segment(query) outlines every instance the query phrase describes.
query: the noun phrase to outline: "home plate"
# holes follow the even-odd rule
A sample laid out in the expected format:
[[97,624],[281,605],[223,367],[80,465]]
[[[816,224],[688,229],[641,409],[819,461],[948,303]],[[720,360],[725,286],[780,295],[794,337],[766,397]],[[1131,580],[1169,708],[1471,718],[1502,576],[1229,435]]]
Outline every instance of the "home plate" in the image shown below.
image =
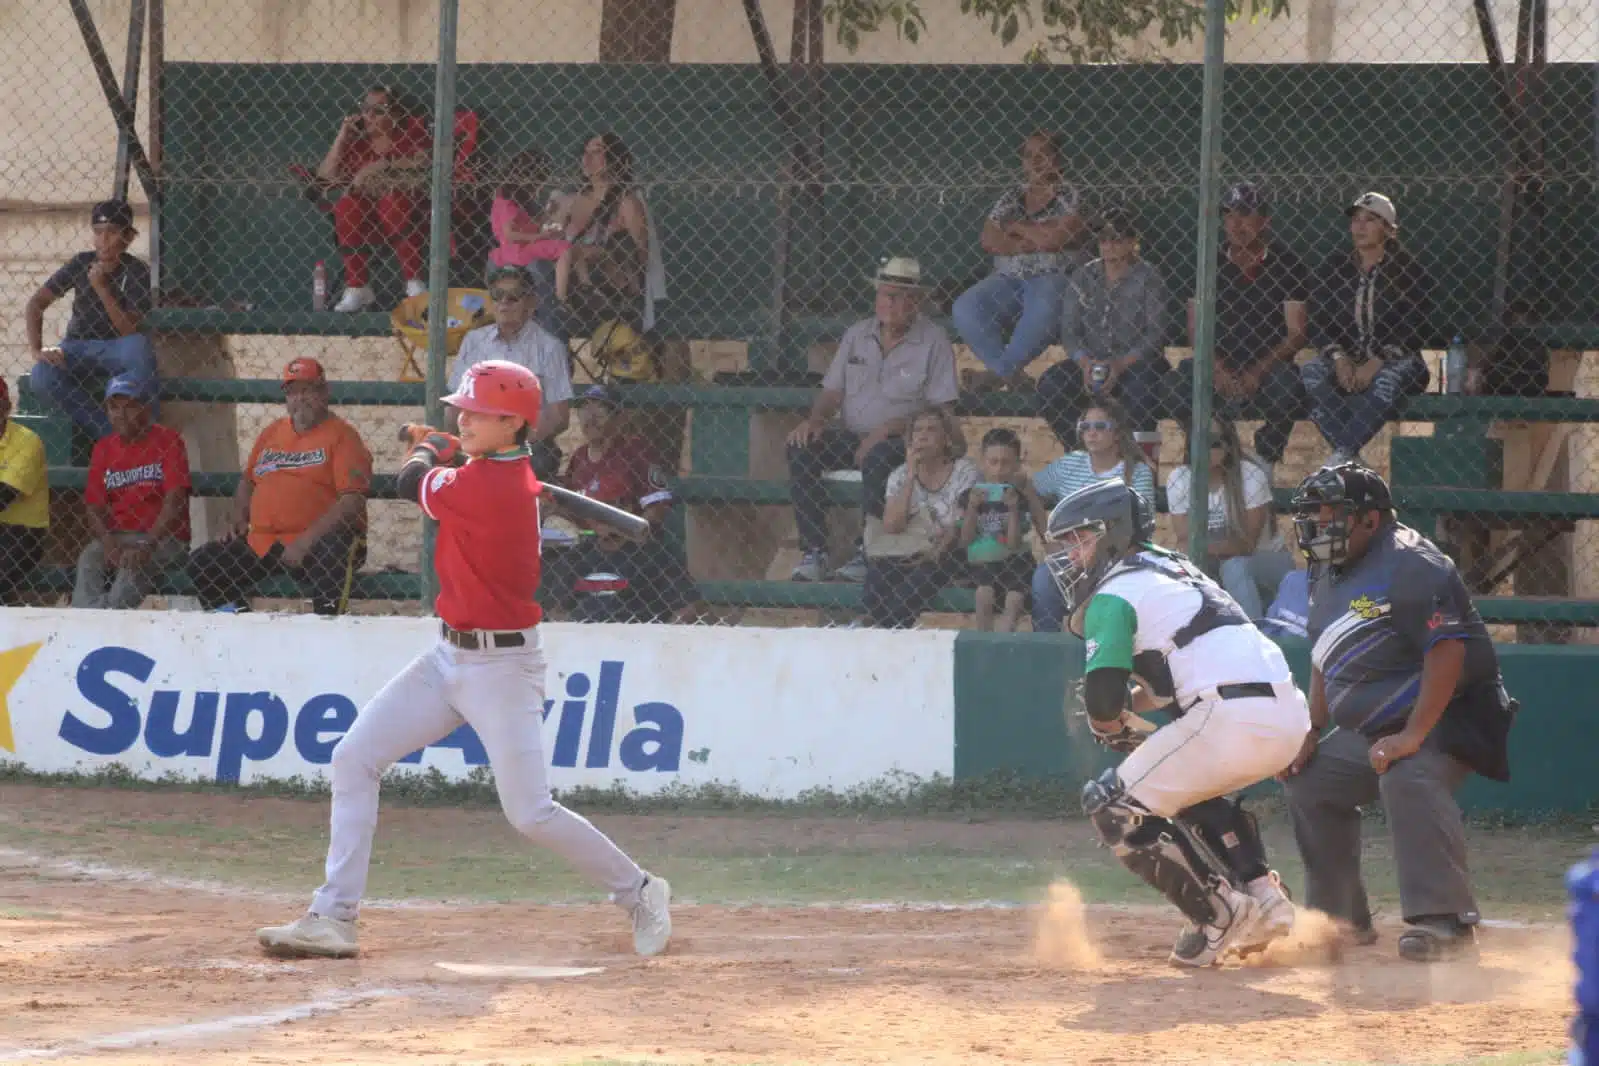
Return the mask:
[[586,976],[603,972],[604,967],[569,967],[526,965],[477,964],[445,962],[436,962],[435,965],[448,971],[466,976],[511,979],[553,979]]

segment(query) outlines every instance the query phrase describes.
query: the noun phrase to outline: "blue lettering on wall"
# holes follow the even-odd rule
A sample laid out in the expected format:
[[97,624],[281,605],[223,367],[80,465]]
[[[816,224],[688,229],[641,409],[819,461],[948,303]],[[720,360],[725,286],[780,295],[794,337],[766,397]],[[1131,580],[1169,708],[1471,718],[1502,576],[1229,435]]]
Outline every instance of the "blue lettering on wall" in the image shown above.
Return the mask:
[[103,726],[93,726],[70,711],[64,715],[58,734],[61,739],[85,751],[100,755],[115,755],[126,751],[138,738],[141,724],[138,704],[109,680],[111,675],[124,674],[140,682],[147,681],[155,665],[153,660],[130,649],[115,646],[100,648],[86,655],[78,669],[76,679],[79,692],[90,705],[105,714],[110,720]]
[[[145,710],[124,686],[123,678],[146,684],[156,669],[156,661],[127,647],[107,646],[86,654],[75,677],[79,693],[94,713],[66,710],[57,732],[61,739],[86,752],[109,756],[129,751],[143,734],[146,749],[157,758],[210,758],[215,751],[217,781],[238,782],[246,762],[260,763],[278,756],[292,733],[293,748],[306,763],[329,765],[334,747],[359,717],[355,702],[338,692],[313,695],[294,713],[279,695],[269,691],[237,692],[154,690]],[[604,769],[616,762],[632,773],[676,773],[679,769],[685,730],[684,716],[676,706],[654,700],[633,707],[633,726],[616,739],[625,668],[624,661],[604,660],[599,665],[597,684],[586,672],[567,674],[550,756],[554,767],[576,768],[587,727],[586,769]],[[469,768],[488,765],[488,756],[476,731],[464,723],[428,748],[455,748]],[[540,722],[548,722],[558,701],[552,697],[544,702]],[[401,763],[419,764],[426,748],[406,755]]]

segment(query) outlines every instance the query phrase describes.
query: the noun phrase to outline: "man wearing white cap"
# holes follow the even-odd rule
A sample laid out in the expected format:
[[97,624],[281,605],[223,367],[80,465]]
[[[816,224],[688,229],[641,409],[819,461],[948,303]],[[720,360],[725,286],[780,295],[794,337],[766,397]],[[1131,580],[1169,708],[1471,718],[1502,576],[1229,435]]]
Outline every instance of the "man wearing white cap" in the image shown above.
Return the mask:
[[1419,349],[1430,308],[1431,282],[1423,266],[1397,243],[1397,211],[1390,197],[1371,191],[1358,197],[1347,209],[1353,248],[1330,255],[1313,282],[1309,319],[1321,353],[1300,371],[1311,402],[1311,417],[1334,451],[1333,464],[1358,459],[1361,450],[1392,417],[1406,396],[1424,391],[1431,376]]
[[866,567],[863,549],[858,547],[853,559],[830,574],[827,557],[826,498],[820,479],[825,472],[858,468],[862,475],[862,506],[866,515],[882,517],[888,475],[905,461],[904,433],[910,416],[926,404],[952,406],[958,394],[953,347],[946,331],[920,314],[920,303],[925,290],[919,261],[906,257],[884,259],[871,281],[876,291],[875,314],[851,326],[844,335],[807,418],[789,435],[787,454],[799,542],[804,557],[791,576],[797,581],[823,581],[829,577],[864,582]]

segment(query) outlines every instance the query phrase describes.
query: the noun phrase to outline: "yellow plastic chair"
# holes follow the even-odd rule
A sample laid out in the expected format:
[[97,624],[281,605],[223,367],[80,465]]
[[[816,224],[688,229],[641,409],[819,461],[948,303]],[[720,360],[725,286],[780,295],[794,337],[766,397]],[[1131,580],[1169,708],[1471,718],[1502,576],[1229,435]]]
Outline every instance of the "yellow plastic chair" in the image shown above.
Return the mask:
[[[425,380],[425,371],[419,363],[418,354],[426,352],[428,341],[427,314],[431,295],[422,293],[402,301],[391,313],[391,324],[404,356],[399,379],[403,382],[419,382]],[[450,288],[447,293],[446,353],[449,358],[455,356],[466,333],[494,321],[488,309],[488,294],[486,290],[471,288]]]

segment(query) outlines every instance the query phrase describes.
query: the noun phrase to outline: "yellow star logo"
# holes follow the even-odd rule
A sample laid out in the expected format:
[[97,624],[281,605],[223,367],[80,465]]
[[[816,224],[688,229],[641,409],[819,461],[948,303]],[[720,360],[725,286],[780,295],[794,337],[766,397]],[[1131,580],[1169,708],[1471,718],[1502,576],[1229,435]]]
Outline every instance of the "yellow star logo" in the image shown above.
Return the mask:
[[0,747],[15,754],[16,750],[8,702],[11,691],[44,643],[36,642],[0,652]]

